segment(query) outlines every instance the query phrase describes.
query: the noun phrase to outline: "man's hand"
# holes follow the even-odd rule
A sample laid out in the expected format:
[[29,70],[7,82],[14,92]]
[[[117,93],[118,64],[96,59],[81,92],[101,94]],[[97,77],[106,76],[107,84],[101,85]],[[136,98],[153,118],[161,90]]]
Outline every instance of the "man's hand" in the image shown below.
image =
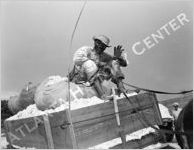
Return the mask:
[[124,48],[123,50],[121,45],[116,46],[118,47],[114,47],[114,55],[116,58],[120,58],[122,53],[124,50]]

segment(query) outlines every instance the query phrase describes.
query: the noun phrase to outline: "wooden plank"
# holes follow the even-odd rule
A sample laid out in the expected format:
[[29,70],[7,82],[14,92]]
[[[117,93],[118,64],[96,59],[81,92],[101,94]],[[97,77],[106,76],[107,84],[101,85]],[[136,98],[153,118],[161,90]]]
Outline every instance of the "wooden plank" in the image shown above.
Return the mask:
[[32,117],[27,119],[26,118],[27,122],[25,122],[25,119],[13,120],[5,120],[5,123],[7,127],[7,133],[8,135],[7,140],[9,140],[11,144],[12,145],[16,145],[22,147],[26,147],[43,148],[47,148],[46,135],[44,127],[42,115],[37,117]]
[[[96,105],[78,109],[79,110],[72,110],[71,113],[75,133],[75,137],[79,148],[87,148],[96,144],[102,143],[103,142],[108,141],[119,136],[119,130],[116,122],[114,110],[114,106],[113,102],[108,102]],[[134,107],[138,109],[139,111],[143,110],[146,115],[148,120],[155,118],[153,109],[155,100],[153,96],[148,93],[145,93],[138,95],[138,100],[141,105],[137,104],[137,98],[134,96],[130,97],[130,101],[134,104],[132,105],[127,101],[123,98],[118,101],[118,107],[120,114],[120,116],[122,127],[125,133],[130,133],[140,129],[145,128],[145,122],[141,120],[137,120],[138,114],[133,118],[135,114],[134,111]],[[66,116],[66,111],[62,111],[60,112],[54,113],[50,120],[51,120],[52,132],[57,132],[61,137],[66,138],[61,131],[60,126],[68,119],[64,117]],[[57,142],[58,148],[65,148],[68,144],[64,145]],[[135,128],[131,124],[131,117],[137,125]],[[156,119],[155,119],[149,123],[157,124]],[[55,136],[56,140],[54,142],[61,140]],[[68,143],[67,141],[62,143]],[[141,123],[144,122],[144,125]],[[67,135],[71,133],[65,134]],[[68,142],[71,143],[71,141]]]
[[154,106],[153,108],[154,112],[154,119],[156,120],[157,124],[158,125],[162,125],[163,123],[161,113],[158,105],[158,101],[156,96],[157,95],[153,93],[149,93],[152,94],[155,100],[154,102],[153,100]]
[[115,113],[116,118],[117,122],[117,125],[120,126],[120,121],[118,107],[117,100],[115,96],[115,91],[113,87],[112,91],[113,95],[113,100]]
[[64,110],[59,111],[51,113],[50,115],[49,113],[50,126],[53,127],[57,127],[67,123],[68,117],[67,119],[66,110],[68,109],[64,109]]
[[[114,114],[114,105],[112,101],[108,102],[92,106],[85,108],[78,109],[71,112],[72,118],[72,122],[74,123],[86,120],[90,120],[90,122],[93,121],[89,119],[96,118],[100,117],[99,118],[100,121],[104,119],[105,120],[109,118],[107,117],[102,118],[102,116],[106,116],[109,115]],[[134,108],[138,109],[142,109],[140,108],[143,107],[147,105],[153,105],[152,96],[149,95],[151,94],[145,93],[130,97],[129,98],[131,102],[131,103],[130,104],[126,99],[127,98],[123,98],[118,100],[118,104],[119,112],[126,111],[134,110]],[[138,97],[141,107],[139,107],[139,105],[137,102],[136,96],[137,97]],[[97,120],[99,119],[95,119],[95,123]],[[131,105],[131,104],[132,103],[134,105]]]
[[9,132],[8,122],[4,122],[5,131],[6,139],[8,143],[8,147],[12,147],[12,143],[9,135],[10,130]]
[[69,126],[65,126],[66,125],[62,126],[54,127],[52,129],[53,141],[55,150],[56,149],[71,149],[73,148],[72,141],[70,137],[70,131],[68,127]]
[[49,149],[54,149],[53,136],[52,135],[51,128],[49,120],[48,114],[44,114],[46,115],[43,115],[44,125],[46,133],[47,144]]
[[[157,124],[161,124],[162,122],[161,116],[158,105],[157,100],[156,94],[152,93],[146,93],[148,94],[150,98],[149,99],[150,102],[152,102],[152,105],[151,106],[147,105],[143,106],[142,105],[140,102],[141,100],[140,98],[136,96],[135,99],[136,97],[136,102],[138,105],[139,114],[137,115],[141,118],[145,118],[145,115],[141,113],[140,112],[141,109],[140,108],[144,109],[148,108],[152,108],[153,110],[153,114],[156,114],[154,115],[153,115],[153,119],[156,123],[157,121]],[[145,122],[148,123],[149,123],[149,120],[144,119]],[[158,119],[159,118],[161,119]]]
[[[54,148],[73,148],[72,144],[72,140],[68,137],[70,137],[70,130],[67,125],[68,121],[66,110],[58,112],[56,112],[52,114],[48,115],[49,125],[50,123],[51,133],[49,133],[49,134],[53,136],[53,144],[51,144],[51,142],[47,141],[49,137],[48,133],[45,132],[49,130],[45,130],[45,122],[43,118],[43,116],[32,117],[19,119],[17,120],[8,120],[4,123],[8,124],[7,131],[11,133],[11,137],[15,136],[16,137],[13,142],[9,142],[13,145],[15,145],[23,147],[31,147],[43,149],[48,149],[48,145],[51,149],[54,144]],[[22,128],[20,132],[15,130]],[[24,135],[23,137],[21,133],[22,131],[25,136]],[[7,139],[11,139],[9,135]]]
[[77,144],[76,142],[75,135],[74,131],[73,124],[71,124],[71,117],[70,113],[68,109],[61,111],[52,113],[52,115],[49,115],[49,119],[51,123],[52,133],[53,137],[54,147],[57,149],[65,148],[68,149],[77,148]]
[[123,147],[124,149],[126,142],[126,137],[123,130],[122,131],[120,120],[118,108],[117,100],[115,96],[115,90],[116,89],[112,88],[113,98],[114,106],[115,114],[117,122],[118,127],[120,131],[119,130],[119,135],[122,141]]
[[77,144],[76,140],[73,126],[70,112],[68,109],[66,110],[67,120],[70,124],[68,126],[70,132],[68,133],[70,133],[70,137],[72,142],[73,149],[77,149],[78,147],[77,148]]
[[[118,137],[118,134],[120,130],[117,125],[115,117],[114,119],[101,122],[94,125],[88,125],[83,127],[85,128],[76,128],[75,131],[77,141],[79,149],[80,148],[88,148],[89,146],[93,146],[113,139]],[[126,135],[127,134],[128,134],[143,128],[148,127],[145,123],[141,118],[138,119],[139,115],[138,117],[136,113],[128,116],[122,117],[121,121],[122,129]],[[152,119],[153,117],[153,111],[149,109],[150,110],[144,110],[143,113],[145,114],[146,118],[151,124],[155,124],[154,120]]]

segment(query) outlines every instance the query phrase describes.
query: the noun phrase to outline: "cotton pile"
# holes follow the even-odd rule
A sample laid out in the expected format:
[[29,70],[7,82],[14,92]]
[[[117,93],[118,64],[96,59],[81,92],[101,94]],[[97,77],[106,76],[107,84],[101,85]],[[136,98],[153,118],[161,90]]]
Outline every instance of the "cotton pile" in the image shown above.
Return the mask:
[[[61,101],[65,101],[64,102],[65,103],[60,106],[54,109],[50,109],[43,111],[39,110],[36,106],[36,104],[33,104],[29,106],[25,109],[19,112],[15,115],[7,119],[10,120],[16,120],[16,119],[32,117],[41,115],[45,114],[49,113],[47,114],[51,113],[64,110],[69,108],[69,102],[62,100],[61,98]],[[104,100],[100,99],[99,98],[94,96],[95,97],[85,99],[83,98],[79,99],[75,99],[75,100],[71,102],[71,110],[79,109],[80,108],[87,107],[89,106],[98,104],[106,102]]]

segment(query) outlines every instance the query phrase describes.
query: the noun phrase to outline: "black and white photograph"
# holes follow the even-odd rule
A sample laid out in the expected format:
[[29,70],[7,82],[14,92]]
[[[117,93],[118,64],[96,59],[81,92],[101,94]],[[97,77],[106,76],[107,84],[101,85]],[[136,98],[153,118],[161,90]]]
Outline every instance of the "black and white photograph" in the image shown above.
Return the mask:
[[188,0],[0,0],[0,29],[1,85],[1,149],[193,149],[193,0]]

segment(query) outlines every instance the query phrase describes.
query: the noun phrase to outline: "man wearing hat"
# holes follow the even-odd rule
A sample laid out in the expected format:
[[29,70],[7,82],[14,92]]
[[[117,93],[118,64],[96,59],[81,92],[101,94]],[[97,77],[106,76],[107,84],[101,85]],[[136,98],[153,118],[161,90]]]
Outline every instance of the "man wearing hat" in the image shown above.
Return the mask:
[[179,107],[179,103],[175,102],[171,105],[173,106],[172,114],[174,118],[175,122],[176,121],[182,109],[180,108]]
[[[119,69],[120,69],[120,66],[125,67],[127,66],[127,62],[126,57],[122,57],[122,51],[124,51],[125,50],[121,48],[123,47],[119,45],[116,47],[114,47],[114,56],[112,56],[104,52],[106,48],[112,47],[108,44],[110,43],[110,39],[103,35],[99,35],[101,36],[95,36],[93,37],[94,43],[94,47],[84,46],[80,48],[75,52],[73,57],[74,67],[73,71],[70,74],[70,81],[77,82],[83,81],[87,82],[88,81],[95,75],[99,68],[103,67],[108,64],[111,63],[113,67],[116,71],[115,77],[115,81],[113,78],[113,82],[117,84],[118,88],[124,90],[124,87],[121,81],[124,79],[124,76]],[[104,99],[108,99],[109,98],[105,95],[100,82],[99,80],[93,80],[92,83],[93,83],[96,90],[100,96],[100,97]]]

